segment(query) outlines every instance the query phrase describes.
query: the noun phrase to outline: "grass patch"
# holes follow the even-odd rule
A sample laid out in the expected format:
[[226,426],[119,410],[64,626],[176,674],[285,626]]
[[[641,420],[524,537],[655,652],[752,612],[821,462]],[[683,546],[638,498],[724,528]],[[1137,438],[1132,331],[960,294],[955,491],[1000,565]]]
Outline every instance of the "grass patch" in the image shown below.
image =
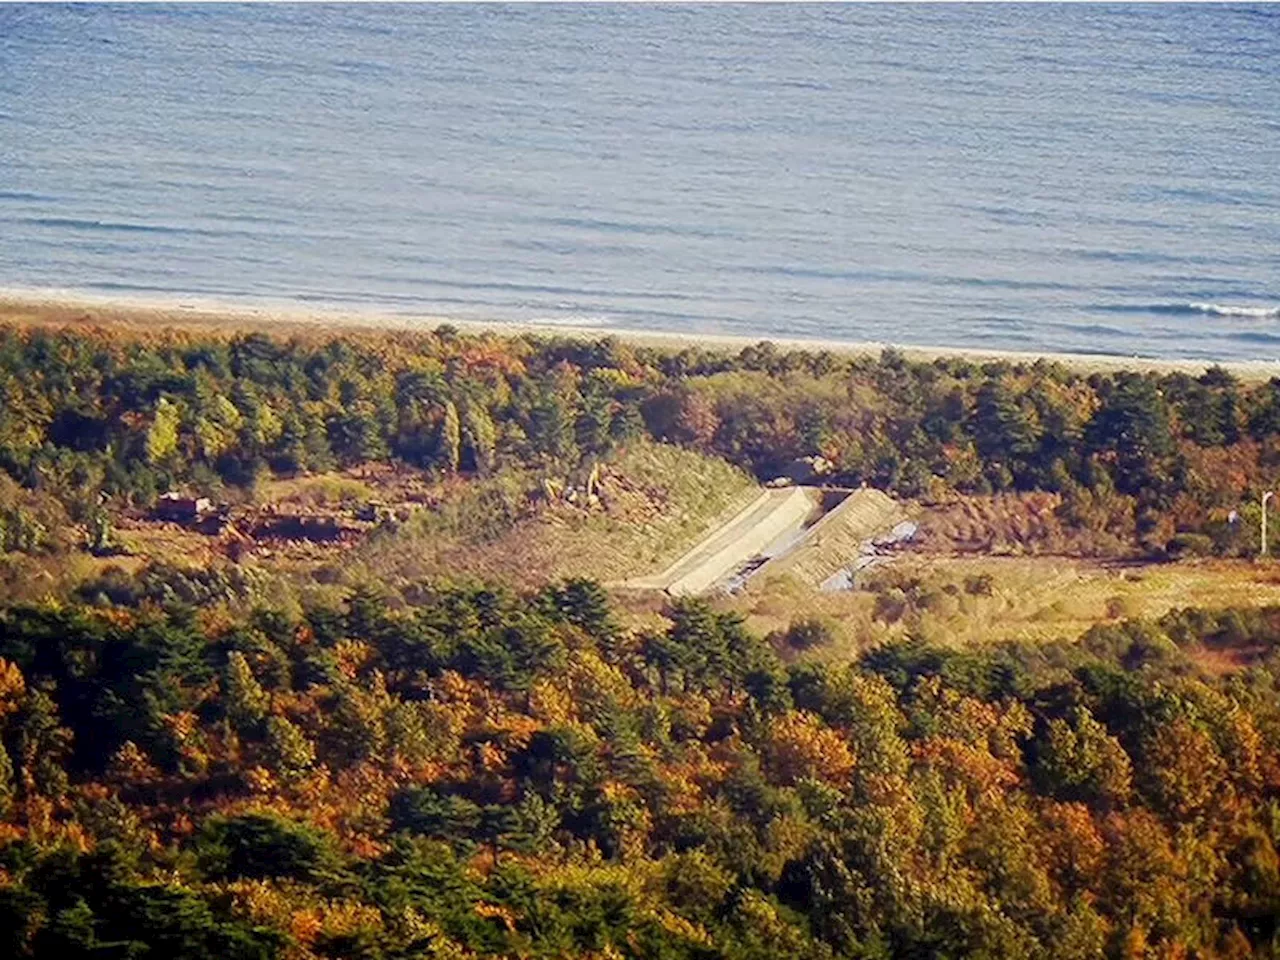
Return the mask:
[[786,577],[768,581],[722,603],[746,616],[749,627],[762,632],[785,630],[794,616],[823,616],[841,625],[839,642],[803,654],[824,659],[848,658],[881,643],[910,636],[943,645],[964,648],[1015,640],[1034,642],[1077,639],[1093,624],[1119,618],[1157,619],[1174,607],[1212,607],[1280,605],[1280,564],[1232,560],[1187,561],[1138,567],[1109,565],[1083,559],[1034,557],[934,557],[905,555],[877,573],[877,589],[831,594],[814,593]]
[[372,577],[391,584],[431,577],[477,577],[530,586],[565,577],[585,575],[606,583],[646,572],[674,560],[725,514],[739,511],[759,490],[747,474],[724,461],[672,446],[638,441],[603,465],[598,506],[540,501],[542,475],[521,471],[446,486],[432,509],[418,511],[412,520],[395,531],[373,537],[350,557],[347,575]]
[[339,474],[322,475],[267,481],[259,492],[259,499],[264,502],[294,503],[311,506],[324,506],[365,502],[376,498],[377,494],[373,486],[356,478]]

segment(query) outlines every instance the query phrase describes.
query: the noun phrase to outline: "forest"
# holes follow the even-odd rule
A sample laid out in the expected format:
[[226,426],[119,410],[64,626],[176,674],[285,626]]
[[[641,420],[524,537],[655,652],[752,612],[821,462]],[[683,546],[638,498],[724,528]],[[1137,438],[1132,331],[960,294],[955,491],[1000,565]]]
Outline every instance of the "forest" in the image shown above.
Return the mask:
[[[1158,622],[1128,621],[1093,628],[1076,643],[957,652],[910,642],[877,649],[853,663],[784,662],[775,647],[698,599],[671,603],[661,630],[620,630],[603,590],[576,580],[522,596],[494,588],[441,588],[394,615],[372,591],[293,620],[264,609],[241,621],[176,606],[7,606],[0,615],[0,936],[5,956],[306,957],[1216,957],[1273,956],[1280,905],[1277,610],[1174,610]],[[1199,675],[1182,651],[1193,642],[1263,644],[1263,664],[1224,679]]]
[[1039,490],[1060,495],[1059,517],[1070,527],[1107,534],[1108,550],[1145,556],[1253,553],[1257,548],[1257,495],[1273,483],[1280,467],[1280,380],[1243,384],[1218,367],[1201,374],[1082,373],[1050,362],[910,361],[890,349],[877,357],[779,350],[765,342],[734,353],[646,348],[613,339],[465,336],[444,325],[431,333],[278,339],[257,332],[227,336],[197,330],[121,337],[102,330],[0,328],[0,467],[21,489],[0,491],[0,543],[10,549],[36,549],[56,539],[60,512],[92,530],[105,504],[151,504],[160,493],[180,487],[222,498],[250,488],[260,477],[389,461],[446,475],[487,476],[517,465],[573,473],[633,438],[645,436],[722,457],[768,480],[795,457],[822,456],[834,464],[833,484],[875,486],[904,497]]
[[[787,629],[762,633],[717,599],[668,598],[638,606],[585,577],[517,587],[463,570],[410,583],[259,584],[252,564],[179,568],[170,557],[124,571],[108,567],[45,596],[0,597],[0,956],[49,958],[690,958],[1280,958],[1280,605],[1172,606],[1156,617],[1115,611],[1068,639],[957,645],[907,629],[886,642],[837,649],[830,624],[795,606]],[[1055,364],[782,352],[765,342],[734,353],[650,348],[621,341],[435,332],[277,336],[197,330],[137,333],[87,327],[0,329],[0,563],[114,555],[114,519],[173,490],[238,503],[279,478],[376,468],[470,486],[525,474],[576,478],[638,443],[692,450],[770,480],[801,456],[829,460],[831,484],[875,486],[915,503],[1012,493],[1045,494],[1082,551],[1111,563],[1174,566],[1193,557],[1243,558],[1258,551],[1258,499],[1280,467],[1280,380],[1243,383],[1221,369],[1191,374],[1085,373]],[[894,581],[897,621],[944,588]],[[951,592],[987,596],[1000,586],[983,573]]]

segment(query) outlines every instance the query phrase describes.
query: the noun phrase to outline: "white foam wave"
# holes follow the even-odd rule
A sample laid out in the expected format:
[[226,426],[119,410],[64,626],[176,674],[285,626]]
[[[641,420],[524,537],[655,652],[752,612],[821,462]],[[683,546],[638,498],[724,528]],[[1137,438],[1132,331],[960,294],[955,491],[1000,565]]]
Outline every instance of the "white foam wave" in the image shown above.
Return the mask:
[[1260,306],[1228,305],[1199,302],[1188,303],[1188,308],[1192,311],[1214,316],[1251,318],[1252,319],[1267,319],[1280,317],[1280,306]]

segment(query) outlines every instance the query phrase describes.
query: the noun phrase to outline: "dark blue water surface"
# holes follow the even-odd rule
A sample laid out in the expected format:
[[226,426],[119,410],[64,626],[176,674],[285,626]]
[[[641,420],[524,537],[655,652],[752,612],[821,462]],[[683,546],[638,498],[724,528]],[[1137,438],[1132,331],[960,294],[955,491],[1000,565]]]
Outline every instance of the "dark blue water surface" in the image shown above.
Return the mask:
[[191,6],[0,6],[0,284],[116,294],[355,304],[404,313],[609,325],[626,328],[1227,359],[1280,357],[1280,8],[1203,6]]

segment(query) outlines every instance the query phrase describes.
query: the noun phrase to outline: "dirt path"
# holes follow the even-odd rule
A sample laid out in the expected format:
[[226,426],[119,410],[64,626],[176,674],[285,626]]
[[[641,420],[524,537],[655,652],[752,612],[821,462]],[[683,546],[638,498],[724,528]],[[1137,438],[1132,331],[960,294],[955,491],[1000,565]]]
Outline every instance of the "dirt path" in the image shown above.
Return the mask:
[[800,530],[820,507],[820,495],[808,488],[793,487],[776,490],[765,490],[750,504],[723,526],[713,531],[696,546],[660,574],[626,581],[622,586],[626,588],[662,590],[673,595],[694,595],[704,592],[776,540]]

